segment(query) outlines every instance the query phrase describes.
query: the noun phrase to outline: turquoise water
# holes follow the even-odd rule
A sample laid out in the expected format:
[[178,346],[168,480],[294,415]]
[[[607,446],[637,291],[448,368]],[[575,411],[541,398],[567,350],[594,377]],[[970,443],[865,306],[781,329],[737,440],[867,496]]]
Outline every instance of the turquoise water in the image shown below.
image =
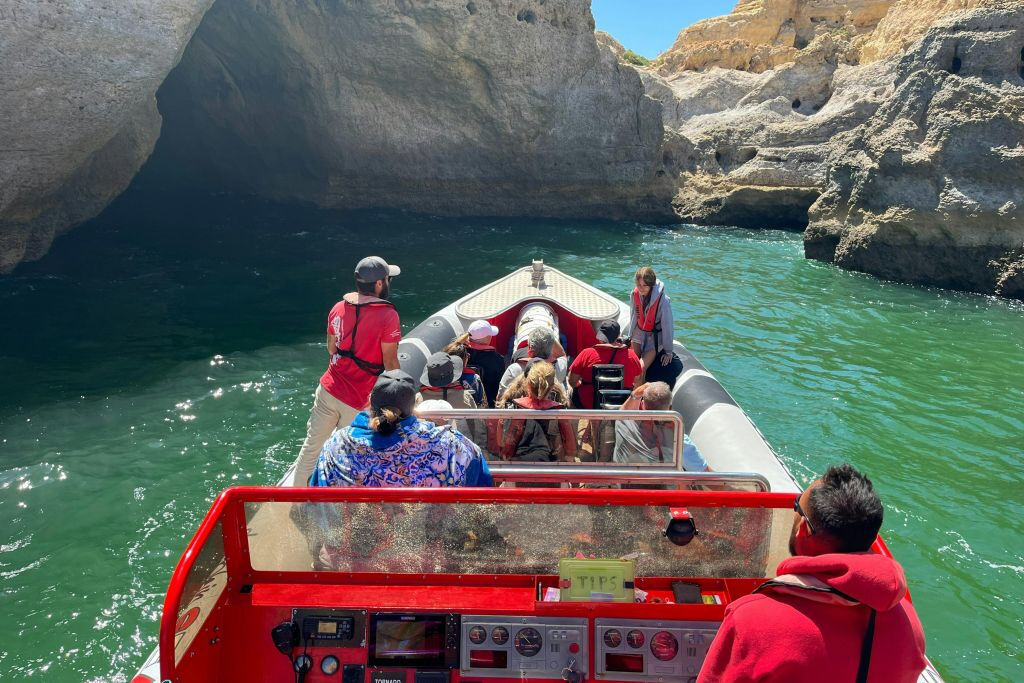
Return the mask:
[[929,654],[948,681],[1024,680],[1024,347],[1024,308],[1019,303],[889,283],[804,260],[799,234],[695,228],[658,229],[608,223],[438,219],[391,213],[335,213],[226,198],[162,200],[128,195],[98,219],[60,239],[49,256],[0,280],[0,596],[0,680],[128,680],[155,644],[161,601],[171,570],[214,495],[230,483],[273,484],[296,454],[321,366],[324,313],[349,284],[352,264],[365,253],[378,253],[404,267],[393,294],[407,330],[444,304],[536,257],[624,298],[637,263],[654,263],[667,282],[677,319],[676,333],[746,409],[803,484],[832,462],[851,461],[873,477],[886,502],[885,538],[905,569],[927,634]]

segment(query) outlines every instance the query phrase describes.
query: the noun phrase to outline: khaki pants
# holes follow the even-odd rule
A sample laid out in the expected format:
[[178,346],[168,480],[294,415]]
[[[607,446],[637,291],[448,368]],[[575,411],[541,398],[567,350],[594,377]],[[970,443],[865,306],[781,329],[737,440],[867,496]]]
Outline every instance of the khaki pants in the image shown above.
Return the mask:
[[333,396],[318,383],[315,395],[315,399],[307,425],[307,433],[299,454],[292,486],[306,486],[315,467],[324,444],[336,428],[349,426],[360,410],[351,407]]

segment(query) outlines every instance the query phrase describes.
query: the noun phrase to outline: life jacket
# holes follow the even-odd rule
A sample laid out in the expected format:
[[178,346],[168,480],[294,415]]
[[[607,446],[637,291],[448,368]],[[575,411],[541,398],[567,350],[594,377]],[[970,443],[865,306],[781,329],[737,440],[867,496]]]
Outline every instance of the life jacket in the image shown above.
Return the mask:
[[448,401],[448,391],[471,391],[458,382],[442,387],[437,387],[425,385],[421,386],[421,391],[423,391],[442,394],[443,400]]
[[645,332],[654,332],[658,321],[658,314],[662,295],[664,291],[664,287],[659,287],[660,283],[656,282],[652,289],[652,299],[646,311],[644,310],[643,299],[636,287],[632,293],[632,301],[633,307],[636,317],[636,324],[639,329]]
[[347,348],[343,349],[339,346],[336,350],[336,354],[341,358],[346,358],[352,361],[359,369],[368,374],[378,376],[384,372],[386,368],[383,364],[370,361],[356,356],[354,351],[357,332],[360,320],[360,312],[363,308],[373,306],[395,307],[391,302],[381,300],[362,303],[353,303],[344,298],[345,305],[355,308],[355,320],[348,335],[349,343]]
[[[523,431],[515,445],[515,460],[532,462],[551,462],[554,458],[554,448],[549,433],[551,426],[551,420],[540,420],[530,419],[523,422]],[[547,399],[540,401],[538,405],[532,405],[533,401],[526,397],[522,397],[513,400],[508,404],[508,408],[532,410],[557,410],[565,408],[561,403]]]

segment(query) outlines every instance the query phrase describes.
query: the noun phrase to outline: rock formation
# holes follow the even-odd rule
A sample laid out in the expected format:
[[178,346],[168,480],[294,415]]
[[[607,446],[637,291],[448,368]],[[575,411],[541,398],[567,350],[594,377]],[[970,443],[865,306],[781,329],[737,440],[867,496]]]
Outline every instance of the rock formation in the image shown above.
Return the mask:
[[154,94],[176,62],[211,0],[134,0],[130,3],[81,0],[54,3],[35,0],[5,0],[0,7],[0,246],[0,273],[8,272],[20,261],[41,257],[57,234],[101,211],[126,186],[149,155],[161,127]]
[[810,211],[811,223],[804,237],[807,256],[832,261],[841,266],[895,279],[1024,298],[1021,266],[1024,255],[1024,8],[1015,2],[1004,7],[953,13],[929,29],[916,45],[899,59],[894,93],[865,124],[839,139],[831,151],[825,192]]
[[682,33],[673,48],[642,74],[649,93],[663,102],[667,132],[665,153],[680,181],[674,207],[683,220],[705,224],[805,228],[806,256],[833,261],[841,266],[895,279],[1021,297],[1024,261],[1021,209],[1024,149],[1024,38],[1024,4],[1016,0],[900,0],[890,3],[795,0],[744,0],[730,16],[700,22]]
[[637,71],[618,62],[612,49],[598,45],[587,0],[526,1],[452,0],[323,3],[312,0],[234,0],[213,5],[181,61],[158,95],[167,124],[149,170],[163,184],[182,182],[331,207],[383,206],[444,214],[576,216],[670,221],[674,181],[662,171],[661,104],[646,96]]
[[802,50],[816,38],[831,33],[837,33],[849,38],[862,35],[874,29],[885,16],[894,0],[740,0],[731,14],[701,21],[681,32],[674,45],[657,60],[661,75],[670,75],[686,70],[700,70],[715,66],[758,73],[796,60]]

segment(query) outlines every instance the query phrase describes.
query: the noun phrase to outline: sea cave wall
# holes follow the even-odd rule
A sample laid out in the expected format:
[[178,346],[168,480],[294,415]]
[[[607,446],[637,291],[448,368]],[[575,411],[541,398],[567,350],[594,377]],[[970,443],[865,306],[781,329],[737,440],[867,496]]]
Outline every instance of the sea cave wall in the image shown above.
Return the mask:
[[165,186],[185,183],[331,207],[389,207],[452,215],[561,216],[670,221],[674,184],[663,172],[661,104],[646,94],[638,73],[596,42],[588,0],[553,0],[513,3],[495,0],[451,0],[323,3],[312,0],[236,0],[214,4],[158,96],[166,127],[148,171]]
[[126,187],[148,157],[160,133],[160,119],[154,94],[184,51],[186,44],[213,0],[134,0],[130,3],[99,0],[67,0],[63,2],[42,2],[38,0],[4,0],[0,5],[0,273],[10,272],[19,262],[43,256],[56,236],[99,212]]

